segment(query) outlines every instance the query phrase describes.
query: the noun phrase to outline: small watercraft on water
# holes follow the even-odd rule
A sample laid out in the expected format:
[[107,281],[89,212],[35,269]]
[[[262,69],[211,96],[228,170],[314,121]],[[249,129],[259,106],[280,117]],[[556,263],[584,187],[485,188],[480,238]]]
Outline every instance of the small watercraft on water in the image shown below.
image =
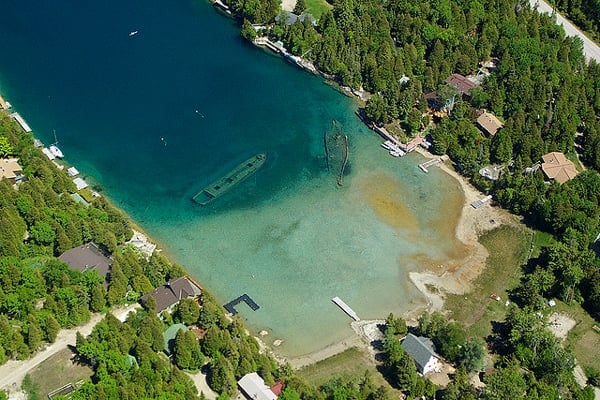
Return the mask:
[[56,158],[62,159],[64,156],[61,150],[57,147],[58,142],[55,129],[53,131],[55,142],[51,145],[49,146],[49,150],[52,155]]
[[58,158],[62,159],[64,156],[62,152],[57,146],[53,144],[54,145],[49,146],[49,151],[57,158]]
[[136,29],[136,31],[132,31],[129,33],[129,37],[131,37],[139,33],[138,32]]

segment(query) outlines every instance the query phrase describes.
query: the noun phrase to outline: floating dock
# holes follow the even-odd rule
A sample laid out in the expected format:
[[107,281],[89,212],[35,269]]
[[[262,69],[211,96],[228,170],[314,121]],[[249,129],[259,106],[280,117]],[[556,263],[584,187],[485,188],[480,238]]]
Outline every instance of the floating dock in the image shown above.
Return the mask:
[[492,195],[489,195],[479,200],[475,201],[471,203],[471,206],[476,209],[479,208],[492,199]]
[[249,295],[245,293],[237,298],[224,305],[224,308],[233,316],[239,313],[235,308],[235,306],[244,301],[254,312],[260,308],[258,304],[253,300],[249,296]]
[[332,302],[336,304],[339,307],[349,316],[356,321],[359,321],[360,319],[355,311],[351,308],[342,300],[338,297],[337,296],[333,298],[332,297]]
[[16,112],[15,112],[11,114],[11,115],[22,128],[25,132],[31,132],[32,130],[23,118]]

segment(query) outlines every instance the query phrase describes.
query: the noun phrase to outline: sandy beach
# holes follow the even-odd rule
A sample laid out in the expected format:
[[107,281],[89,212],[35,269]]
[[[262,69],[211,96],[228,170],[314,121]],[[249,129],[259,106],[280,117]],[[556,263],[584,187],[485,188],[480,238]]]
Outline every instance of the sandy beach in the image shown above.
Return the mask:
[[[471,203],[485,196],[454,170],[449,161],[435,165],[456,179],[460,184],[465,197],[465,201],[456,230],[456,238],[467,246],[468,254],[464,259],[452,260],[448,265],[439,265],[434,271],[413,272],[409,274],[411,280],[426,297],[428,301],[427,311],[443,311],[445,293],[462,294],[471,291],[471,284],[480,274],[484,268],[488,253],[484,246],[479,243],[478,238],[484,233],[501,225],[515,223],[516,217],[501,208],[494,206],[489,202],[477,209],[472,207]],[[427,158],[434,158],[432,154],[418,146],[417,151]]]
[[[455,171],[450,161],[436,165],[430,168],[440,168],[445,172],[456,179],[460,185],[464,194],[464,203],[455,232],[456,238],[466,246],[467,250],[466,256],[460,259],[456,259],[427,271],[409,273],[410,279],[428,300],[425,308],[415,309],[403,316],[409,324],[414,323],[420,314],[425,311],[443,311],[445,295],[449,293],[454,294],[463,294],[470,291],[472,282],[477,278],[484,269],[488,253],[484,246],[479,243],[478,239],[483,233],[505,224],[514,224],[517,220],[515,216],[500,208],[494,206],[489,202],[477,209],[472,207],[471,203],[486,196],[472,186],[467,180]],[[316,352],[299,357],[289,359],[278,357],[279,361],[289,363],[293,367],[298,369],[336,355],[354,346],[372,350],[370,343],[378,338],[380,333],[377,325],[385,322],[379,319],[370,321],[360,321],[352,323],[355,335],[328,346]],[[418,147],[418,152],[426,158],[434,158],[435,156],[422,148]]]

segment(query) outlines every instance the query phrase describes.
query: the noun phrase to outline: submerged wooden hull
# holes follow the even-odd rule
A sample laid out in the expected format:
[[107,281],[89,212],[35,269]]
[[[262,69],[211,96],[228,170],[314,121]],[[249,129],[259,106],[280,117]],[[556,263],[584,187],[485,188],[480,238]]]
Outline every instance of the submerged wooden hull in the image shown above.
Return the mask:
[[266,154],[260,153],[243,162],[223,177],[212,183],[193,196],[192,200],[197,203],[203,206],[207,205],[222,195],[236,185],[259,170],[266,160]]

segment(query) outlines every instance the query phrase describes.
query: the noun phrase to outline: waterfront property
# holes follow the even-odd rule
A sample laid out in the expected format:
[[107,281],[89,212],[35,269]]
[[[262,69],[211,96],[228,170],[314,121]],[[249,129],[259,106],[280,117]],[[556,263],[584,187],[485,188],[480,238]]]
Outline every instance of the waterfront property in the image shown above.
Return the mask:
[[435,352],[433,344],[429,338],[416,336],[411,333],[409,333],[403,341],[402,346],[406,352],[414,361],[417,368],[418,372],[424,375],[439,368],[439,358]]
[[238,382],[238,386],[242,395],[242,399],[253,400],[276,400],[278,396],[273,391],[256,372],[252,372],[243,376]]
[[175,305],[179,303],[180,300],[187,298],[198,300],[202,293],[201,287],[194,282],[191,278],[185,276],[174,279],[155,289],[153,291],[142,296],[140,300],[142,304],[146,305],[149,299],[154,298],[156,305],[156,312],[159,314],[164,311],[171,312]]
[[90,270],[96,271],[100,276],[104,278],[104,286],[108,287],[108,281],[112,264],[112,258],[101,250],[97,245],[91,242],[66,251],[57,258],[67,264],[71,268],[83,272]]

